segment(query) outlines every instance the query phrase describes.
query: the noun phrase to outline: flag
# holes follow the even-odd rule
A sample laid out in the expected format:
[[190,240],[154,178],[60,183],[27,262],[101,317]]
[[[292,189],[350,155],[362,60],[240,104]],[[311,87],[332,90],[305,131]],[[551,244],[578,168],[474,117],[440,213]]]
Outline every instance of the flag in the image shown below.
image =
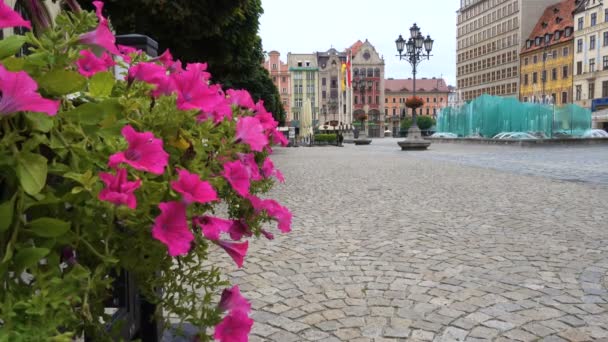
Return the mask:
[[345,91],[346,89],[346,70],[347,68],[346,63],[342,63],[341,68],[341,74],[342,78],[341,83],[341,91]]
[[[347,85],[346,83],[347,88],[350,88],[351,86],[351,63],[352,55],[351,56],[347,56],[346,66],[347,76]],[[353,51],[349,51],[350,54],[352,54],[352,52]]]

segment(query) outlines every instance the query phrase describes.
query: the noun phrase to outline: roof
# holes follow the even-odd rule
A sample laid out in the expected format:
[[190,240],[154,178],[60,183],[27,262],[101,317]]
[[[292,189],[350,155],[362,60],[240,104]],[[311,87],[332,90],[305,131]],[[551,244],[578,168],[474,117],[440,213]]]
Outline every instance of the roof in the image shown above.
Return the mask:
[[363,44],[364,43],[360,41],[362,40],[357,40],[350,48],[351,51],[353,56],[356,55],[359,50]]
[[[423,78],[421,79],[416,79],[416,91],[429,92],[449,92],[448,86],[443,78]],[[391,92],[408,91],[412,91],[413,87],[413,81],[412,77],[407,79],[385,79],[385,91]]]
[[[546,7],[542,15],[536,24],[528,38],[532,43],[531,47],[527,48],[527,43],[522,47],[522,52],[529,52],[544,48],[543,40],[546,33],[554,34],[560,30],[560,38],[556,40],[554,35],[551,40],[548,46],[572,40],[573,36],[574,19],[572,14],[575,8],[575,0],[565,0]],[[564,34],[567,27],[571,27],[571,33],[568,37]],[[541,37],[541,42],[538,46],[533,42],[537,37]]]

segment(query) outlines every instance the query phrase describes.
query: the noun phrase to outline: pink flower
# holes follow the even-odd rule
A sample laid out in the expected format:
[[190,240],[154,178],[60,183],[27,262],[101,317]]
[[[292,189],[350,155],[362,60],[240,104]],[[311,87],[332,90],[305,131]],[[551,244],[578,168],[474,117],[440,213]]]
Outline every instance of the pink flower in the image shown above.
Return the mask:
[[229,97],[231,103],[240,107],[248,108],[253,110],[255,106],[250,94],[247,90],[240,90],[228,89],[227,94]]
[[161,60],[162,65],[166,67],[167,68],[173,64],[174,63],[172,55],[169,49],[167,49],[158,57],[157,58],[160,62]]
[[244,312],[240,311],[236,311],[229,314],[215,327],[214,338],[222,342],[248,342],[248,336],[253,324],[253,320]]
[[183,196],[184,201],[188,204],[195,202],[202,203],[206,203],[218,200],[217,194],[209,182],[205,181],[202,181],[198,175],[191,173],[184,169],[178,170],[179,177],[177,181],[171,182],[171,187]]
[[117,47],[120,53],[120,55],[127,64],[131,63],[132,59],[132,55],[136,55],[141,53],[142,51],[132,47],[128,46],[121,45],[117,45]]
[[257,118],[253,117],[241,117],[238,121],[236,127],[236,140],[245,142],[250,146],[253,151],[261,152],[268,143],[268,139],[263,132],[263,128],[260,122]]
[[223,173],[223,177],[229,182],[234,190],[241,196],[246,197],[249,193],[250,184],[249,173],[247,169],[241,161],[235,161],[233,162],[228,162],[223,165],[224,169]]
[[161,214],[155,220],[152,231],[152,236],[167,246],[169,255],[174,256],[187,254],[191,247],[194,236],[188,227],[186,215],[186,205],[181,202],[175,201],[170,202],[162,202],[158,204]]
[[195,218],[194,222],[197,226],[201,228],[203,234],[206,238],[210,240],[215,241],[219,240],[221,232],[228,232],[231,227],[234,223],[234,221],[205,215],[205,216]]
[[252,233],[250,229],[245,222],[241,221],[233,221],[233,223],[229,228],[228,232],[232,240],[237,241],[241,240],[243,236],[251,237]]
[[221,298],[218,306],[221,310],[225,311],[229,311],[232,313],[238,311],[243,312],[247,314],[251,311],[251,304],[247,300],[240,292],[238,285],[234,285],[231,289],[224,289],[221,295]]
[[239,268],[241,268],[243,264],[245,255],[246,255],[248,248],[248,241],[243,242],[241,243],[224,241],[218,240],[216,243],[226,251],[231,258],[232,258]]
[[263,129],[266,131],[274,129],[278,126],[278,122],[274,119],[271,113],[267,112],[263,104],[263,100],[259,100],[256,104],[254,109],[256,114],[255,117],[259,120],[262,125]]
[[239,153],[238,156],[241,161],[246,168],[249,173],[249,176],[250,180],[254,181],[258,181],[263,179],[263,178],[259,171],[259,167],[256,161],[255,162],[255,157],[253,153],[246,153],[248,154]]
[[89,50],[84,50],[80,51],[81,58],[77,60],[77,64],[80,74],[86,77],[90,77],[99,72],[107,70],[110,67],[116,64],[113,60],[111,56],[104,52],[101,57],[97,57],[94,53]]
[[96,14],[99,20],[98,27],[94,30],[81,35],[79,38],[79,42],[82,44],[99,46],[104,48],[111,53],[115,55],[121,55],[115,44],[115,37],[110,30],[108,22],[106,18],[101,14],[103,7],[103,2],[99,1],[94,1],[93,3],[96,8]]
[[0,64],[0,117],[12,114],[21,111],[28,111],[45,113],[51,116],[55,116],[59,108],[61,102],[43,98],[40,94],[36,92],[38,87],[37,83],[24,71],[14,72],[8,71]]
[[150,62],[141,62],[129,68],[128,75],[128,81],[138,80],[157,86],[152,92],[152,96],[157,97],[163,95],[169,95],[175,91],[175,84],[172,78],[167,73],[166,69],[162,66],[158,64]]
[[287,233],[291,231],[292,215],[290,211],[286,208],[282,206],[277,202],[271,199],[265,199],[263,200],[252,195],[247,197],[250,201],[256,212],[260,212],[265,211],[267,214],[278,222],[278,229],[282,231],[283,233]]
[[262,168],[262,172],[266,178],[270,177],[274,175],[279,181],[280,182],[284,184],[285,180],[281,172],[277,169],[275,169],[274,165],[271,159],[267,157],[264,161]]
[[24,20],[21,15],[16,12],[3,1],[0,4],[0,30],[5,28],[16,27],[25,27],[29,29],[33,29],[32,28],[30,21]]
[[116,205],[125,205],[131,209],[135,209],[137,204],[135,195],[133,193],[141,184],[141,180],[139,180],[132,182],[127,181],[127,169],[121,168],[116,170],[116,176],[109,173],[101,172],[99,175],[100,179],[105,183],[106,187],[99,194],[98,198],[101,200],[110,202]]
[[149,132],[140,133],[136,131],[129,125],[123,127],[121,132],[129,144],[127,151],[115,153],[109,157],[109,166],[114,167],[121,163],[125,163],[138,170],[149,172],[153,174],[160,175],[164,173],[164,168],[168,163],[169,155],[163,149],[163,141],[154,137],[153,133]]
[[274,239],[274,235],[271,233],[263,229],[261,229],[261,233],[269,240],[273,240]]
[[289,142],[282,132],[278,131],[279,130],[275,130],[271,132],[272,138],[272,140],[274,144],[279,145],[279,144],[284,147],[288,145],[290,143]]

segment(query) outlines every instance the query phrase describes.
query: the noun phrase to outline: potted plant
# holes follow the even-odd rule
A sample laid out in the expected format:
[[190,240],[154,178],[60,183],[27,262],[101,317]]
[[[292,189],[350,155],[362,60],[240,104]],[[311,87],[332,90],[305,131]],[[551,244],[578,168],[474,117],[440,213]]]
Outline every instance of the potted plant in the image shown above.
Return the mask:
[[[97,13],[79,11],[59,14],[54,28],[49,28],[40,35],[13,36],[0,41],[0,229],[0,303],[0,340],[16,341],[69,340],[84,334],[94,340],[106,340],[114,336],[105,327],[113,319],[104,310],[111,293],[114,275],[127,271],[136,280],[139,293],[165,313],[200,328],[200,340],[210,340],[206,329],[213,327],[212,336],[221,341],[245,338],[254,322],[249,318],[250,305],[236,286],[231,287],[221,276],[221,268],[205,262],[211,254],[220,253],[242,267],[251,237],[273,238],[273,233],[262,228],[265,222],[276,221],[279,232],[290,232],[291,213],[276,201],[261,196],[283,177],[270,158],[272,144],[287,144],[271,114],[266,111],[262,102],[255,103],[247,91],[228,89],[212,84],[204,63],[181,64],[167,52],[152,60],[140,51],[116,45],[107,20],[101,13],[102,2],[95,2]],[[0,2],[0,27],[32,26],[9,7]],[[26,43],[32,53],[22,57],[13,56]],[[116,65],[127,71],[116,79],[111,70]],[[204,289],[202,294],[193,293],[192,288]]]
[[419,108],[423,106],[425,104],[424,103],[423,99],[417,96],[412,96],[407,98],[405,103],[407,108],[410,108],[414,110]]

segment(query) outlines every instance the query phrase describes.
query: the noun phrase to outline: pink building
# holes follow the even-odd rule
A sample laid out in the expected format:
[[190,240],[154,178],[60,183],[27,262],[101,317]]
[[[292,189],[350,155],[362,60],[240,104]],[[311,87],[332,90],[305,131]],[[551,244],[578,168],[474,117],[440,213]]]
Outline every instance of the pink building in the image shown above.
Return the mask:
[[268,54],[268,58],[264,62],[264,67],[269,73],[272,80],[279,92],[284,109],[286,113],[286,118],[291,118],[290,107],[290,103],[291,91],[289,70],[288,65],[280,60],[280,52],[272,50]]

